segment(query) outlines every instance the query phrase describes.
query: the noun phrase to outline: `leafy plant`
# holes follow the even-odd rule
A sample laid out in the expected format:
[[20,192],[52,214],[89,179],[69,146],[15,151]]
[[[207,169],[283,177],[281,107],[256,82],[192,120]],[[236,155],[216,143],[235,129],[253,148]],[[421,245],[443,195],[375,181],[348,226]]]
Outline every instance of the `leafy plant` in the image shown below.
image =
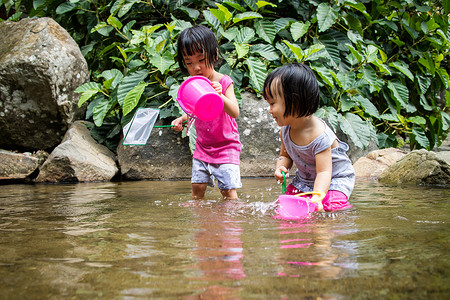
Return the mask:
[[[235,0],[210,1],[164,0],[145,1],[127,0],[105,1],[72,0],[68,1],[3,1],[7,12],[23,7],[32,16],[51,16],[70,32],[81,48],[90,66],[92,81],[76,89],[81,93],[80,104],[89,103],[86,118],[94,121],[93,135],[114,150],[119,140],[122,126],[130,120],[136,107],[161,107],[161,119],[181,115],[181,110],[173,99],[180,84],[185,77],[180,73],[176,60],[176,38],[182,30],[194,24],[203,24],[214,30],[218,38],[223,61],[218,72],[230,75],[235,82],[238,92],[245,90],[260,94],[267,73],[280,65],[298,61],[310,65],[317,75],[321,88],[321,108],[317,114],[329,120],[330,124],[348,134],[356,146],[364,148],[372,138],[381,147],[401,146],[408,141],[411,148],[434,149],[448,135],[450,119],[447,113],[450,106],[449,77],[449,21],[450,3],[440,0],[421,1],[409,0],[386,1],[380,0],[362,0],[304,1],[282,0],[277,1]],[[10,13],[15,19],[21,17]]]

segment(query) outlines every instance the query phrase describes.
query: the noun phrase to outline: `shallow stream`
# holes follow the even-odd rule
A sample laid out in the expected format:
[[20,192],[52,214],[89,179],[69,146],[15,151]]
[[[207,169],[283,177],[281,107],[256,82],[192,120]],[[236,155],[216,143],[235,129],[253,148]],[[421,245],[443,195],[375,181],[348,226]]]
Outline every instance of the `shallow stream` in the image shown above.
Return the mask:
[[301,221],[286,221],[274,219],[277,198],[281,193],[281,187],[272,178],[244,179],[239,201],[222,201],[218,189],[208,189],[207,200],[190,201],[190,183],[186,181],[142,181],[136,182],[42,185],[0,185],[0,299],[448,299],[450,295],[450,190],[443,188],[409,187],[391,187],[372,182],[358,182],[350,200],[354,207],[349,210],[331,213],[315,213],[311,218]]

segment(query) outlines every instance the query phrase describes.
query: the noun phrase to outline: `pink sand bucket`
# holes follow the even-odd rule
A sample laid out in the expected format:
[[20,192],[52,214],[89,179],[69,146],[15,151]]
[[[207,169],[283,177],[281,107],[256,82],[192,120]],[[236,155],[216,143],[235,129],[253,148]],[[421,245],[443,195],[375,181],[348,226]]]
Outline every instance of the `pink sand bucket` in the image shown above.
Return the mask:
[[282,193],[277,200],[278,204],[277,213],[273,218],[279,219],[292,220],[296,219],[300,219],[308,217],[311,213],[317,210],[319,206],[317,202],[313,202],[308,198],[303,196],[317,194],[320,196],[319,201],[322,201],[326,193],[313,191],[294,195],[286,195],[286,177],[284,172],[282,172],[283,176]]
[[211,81],[207,78],[202,76],[192,76],[183,82],[180,87],[177,94],[177,100],[181,108],[190,116],[205,121],[211,121],[219,116],[223,109],[223,101],[221,97],[214,89],[211,85]]
[[308,198],[297,195],[281,195],[278,197],[278,201],[277,216],[274,218],[285,219],[299,219],[307,217],[313,212],[317,210],[318,204],[311,202]]

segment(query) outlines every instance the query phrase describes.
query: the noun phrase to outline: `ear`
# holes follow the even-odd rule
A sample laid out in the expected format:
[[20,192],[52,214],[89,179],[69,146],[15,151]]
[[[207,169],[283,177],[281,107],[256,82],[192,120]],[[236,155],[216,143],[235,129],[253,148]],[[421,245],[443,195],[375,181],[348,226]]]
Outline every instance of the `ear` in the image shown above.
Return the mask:
[[220,60],[219,59],[219,50],[220,49],[216,48],[216,61]]

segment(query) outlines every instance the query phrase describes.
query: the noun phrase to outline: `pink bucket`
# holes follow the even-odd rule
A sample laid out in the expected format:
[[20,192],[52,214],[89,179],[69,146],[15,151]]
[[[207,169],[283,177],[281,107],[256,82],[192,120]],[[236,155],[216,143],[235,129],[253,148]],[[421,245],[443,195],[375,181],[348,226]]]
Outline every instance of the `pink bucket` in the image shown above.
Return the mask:
[[219,116],[223,109],[223,101],[221,97],[214,89],[211,85],[211,81],[207,78],[202,76],[192,76],[183,82],[180,87],[177,94],[177,100],[181,108],[190,116],[194,118],[197,118],[203,121],[211,121]]
[[280,195],[278,198],[278,203],[279,205],[277,209],[277,214],[274,218],[281,219],[300,219],[308,217],[310,213],[314,212],[317,208],[317,203],[312,203],[308,198],[295,195]]

